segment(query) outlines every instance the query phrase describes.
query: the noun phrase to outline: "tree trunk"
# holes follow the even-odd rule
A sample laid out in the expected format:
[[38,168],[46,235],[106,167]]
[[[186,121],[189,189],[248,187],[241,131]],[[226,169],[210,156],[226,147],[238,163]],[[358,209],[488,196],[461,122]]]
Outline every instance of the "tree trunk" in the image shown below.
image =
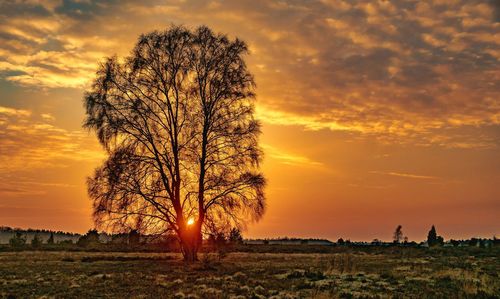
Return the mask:
[[197,250],[199,250],[190,244],[188,245],[186,245],[182,246],[182,251],[183,257],[185,262],[193,262],[198,261],[197,254]]
[[179,235],[181,251],[183,255],[184,261],[189,262],[193,262],[198,261],[197,254],[201,245],[201,227],[196,224],[192,224],[194,225],[188,226],[181,230]]

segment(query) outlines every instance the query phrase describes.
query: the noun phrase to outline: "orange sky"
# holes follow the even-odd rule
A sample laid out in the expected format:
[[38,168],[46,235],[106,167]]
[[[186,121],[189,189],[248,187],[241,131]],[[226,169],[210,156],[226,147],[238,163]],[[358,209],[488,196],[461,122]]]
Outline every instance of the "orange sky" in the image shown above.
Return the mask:
[[92,226],[89,201],[84,180],[105,157],[95,138],[81,128],[84,115],[82,96],[100,60],[111,55],[127,56],[139,34],[177,24],[189,26],[207,25],[217,31],[242,38],[250,45],[251,55],[246,58],[257,83],[257,115],[263,124],[262,146],[266,153],[263,169],[269,181],[267,192],[267,212],[259,223],[249,225],[246,237],[271,237],[282,236],[344,238],[357,240],[390,239],[395,227],[400,223],[409,239],[422,240],[433,223],[445,238],[490,237],[500,232],[500,50],[500,5],[498,1],[435,0],[429,1],[344,1],[340,0],[292,1],[181,1],[149,0],[143,1],[50,0],[46,1],[1,1],[0,6],[0,225],[41,228],[83,232]]

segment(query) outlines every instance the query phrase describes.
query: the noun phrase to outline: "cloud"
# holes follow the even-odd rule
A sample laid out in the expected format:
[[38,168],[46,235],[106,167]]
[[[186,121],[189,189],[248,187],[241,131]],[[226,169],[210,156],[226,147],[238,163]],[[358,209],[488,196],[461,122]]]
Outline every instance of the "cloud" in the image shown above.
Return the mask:
[[37,196],[42,195],[47,193],[47,187],[66,188],[74,188],[77,186],[63,183],[46,183],[36,182],[17,177],[14,178],[9,176],[0,174],[0,178],[3,180],[0,183],[0,195],[11,196]]
[[49,113],[44,113],[42,114],[41,115],[41,116],[44,120],[49,121],[54,121],[55,119],[55,117]]
[[438,177],[425,175],[420,175],[408,173],[394,172],[371,171],[370,171],[370,173],[387,175],[392,176],[407,178],[411,179],[428,180],[434,180],[439,179]]
[[307,167],[319,167],[323,166],[323,163],[316,161],[304,156],[296,154],[293,154],[287,151],[282,150],[268,144],[261,145],[266,152],[266,157],[279,161],[279,162],[287,165]]
[[27,110],[4,107],[0,106],[0,116],[3,115],[4,122],[7,117],[27,117],[31,116],[31,112]]
[[54,8],[54,12],[59,15],[68,17],[74,19],[90,20],[95,17],[101,15],[105,13],[107,7],[111,8],[117,4],[118,4],[118,1],[106,1],[108,2],[91,0],[92,1],[63,0],[61,4]]
[[71,131],[58,127],[53,124],[54,118],[50,114],[34,115],[31,111],[0,106],[0,150],[0,175],[5,175],[14,173],[18,171],[38,169],[45,169],[57,167],[63,167],[67,165],[67,161],[89,161],[98,160],[104,158],[104,154],[97,145],[94,139],[86,133],[81,131]]
[[1,106],[0,108],[0,196],[13,197],[40,196],[46,194],[49,188],[75,188],[75,185],[60,182],[48,175],[51,170],[66,168],[76,162],[94,163],[105,158],[104,154],[93,137],[84,132],[67,130],[57,126],[53,115],[47,113],[37,114],[25,109],[19,109]]
[[494,10],[493,19],[495,22],[500,23],[500,0],[490,0],[490,4],[491,4]]
[[[268,2],[263,0],[225,1],[170,0],[124,1],[65,1],[25,2],[7,1],[0,8],[4,16],[0,22],[0,78],[28,87],[51,88],[84,88],[93,77],[98,61],[113,54],[126,55],[139,34],[155,29],[162,29],[173,23],[194,26],[205,24],[217,30],[241,37],[248,42],[252,53],[248,58],[248,63],[258,82],[259,115],[264,122],[282,125],[298,125],[309,130],[327,129],[349,131],[362,136],[369,135],[388,142],[455,147],[494,146],[500,125],[500,41],[498,15],[498,1],[463,0],[449,1],[344,1],[340,0]],[[497,127],[486,134],[463,134],[475,126],[479,132],[484,127]]]
[[269,124],[289,126],[300,126],[304,127],[309,130],[314,130],[329,129],[333,131],[360,131],[364,128],[357,128],[353,126],[345,126],[338,123],[334,121],[329,121],[321,118],[329,116],[328,114],[321,116],[323,115],[306,116],[302,116],[277,110],[271,110],[261,106],[257,106],[256,112],[258,119],[264,122]]

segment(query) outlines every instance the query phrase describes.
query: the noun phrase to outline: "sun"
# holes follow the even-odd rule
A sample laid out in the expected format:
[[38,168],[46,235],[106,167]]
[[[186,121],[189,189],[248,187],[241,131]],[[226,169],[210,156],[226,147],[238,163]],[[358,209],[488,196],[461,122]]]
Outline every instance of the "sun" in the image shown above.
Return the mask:
[[189,218],[187,222],[187,225],[191,225],[194,224],[194,219],[193,218]]

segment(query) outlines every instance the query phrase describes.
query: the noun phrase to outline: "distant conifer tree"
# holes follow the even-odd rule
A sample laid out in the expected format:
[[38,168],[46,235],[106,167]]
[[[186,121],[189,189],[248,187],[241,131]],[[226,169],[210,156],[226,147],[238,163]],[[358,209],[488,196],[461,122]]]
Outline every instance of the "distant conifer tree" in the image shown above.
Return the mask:
[[[440,243],[439,241],[437,233],[434,225],[432,225],[431,229],[428,234],[427,241],[429,247],[435,246],[439,244]],[[442,237],[440,240],[443,240]]]

